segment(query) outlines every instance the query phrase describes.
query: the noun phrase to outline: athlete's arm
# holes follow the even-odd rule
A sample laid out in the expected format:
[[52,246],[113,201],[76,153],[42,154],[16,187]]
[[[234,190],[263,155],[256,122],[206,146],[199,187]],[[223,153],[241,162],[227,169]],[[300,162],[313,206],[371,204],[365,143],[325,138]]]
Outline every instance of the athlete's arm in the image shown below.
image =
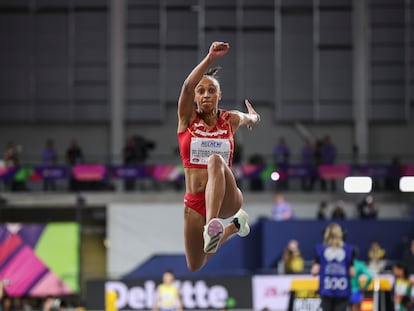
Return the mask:
[[246,108],[247,106],[248,113],[244,113],[237,110],[234,110],[230,111],[232,117],[231,118],[232,127],[234,132],[241,126],[242,126],[246,125],[249,130],[251,130],[253,124],[256,124],[260,122],[260,115],[255,111],[250,102],[246,99],[245,102]]
[[188,76],[184,82],[181,91],[178,103],[178,131],[180,132],[187,128],[190,123],[195,116],[194,95],[194,90],[197,85],[209,67],[216,59],[225,55],[229,49],[229,44],[222,42],[213,42],[210,47],[209,52],[205,57],[192,71]]

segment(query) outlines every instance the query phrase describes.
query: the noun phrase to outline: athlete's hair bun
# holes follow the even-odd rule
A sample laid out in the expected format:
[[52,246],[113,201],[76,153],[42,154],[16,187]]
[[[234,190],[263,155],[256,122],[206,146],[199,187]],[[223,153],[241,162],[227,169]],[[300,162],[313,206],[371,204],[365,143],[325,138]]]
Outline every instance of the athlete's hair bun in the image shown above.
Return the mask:
[[207,76],[211,76],[217,78],[217,73],[221,68],[220,66],[216,66],[218,67],[209,68],[205,74]]

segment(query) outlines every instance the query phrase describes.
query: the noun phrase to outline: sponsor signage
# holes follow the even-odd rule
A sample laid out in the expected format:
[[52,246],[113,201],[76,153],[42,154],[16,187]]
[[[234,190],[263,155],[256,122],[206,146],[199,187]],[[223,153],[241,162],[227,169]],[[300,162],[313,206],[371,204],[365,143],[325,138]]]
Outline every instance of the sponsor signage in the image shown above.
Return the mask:
[[[206,279],[184,280],[177,280],[176,283],[180,291],[183,305],[185,309],[218,309],[226,307],[229,303],[233,305],[237,308],[245,308],[250,309],[252,306],[251,296],[252,290],[250,277],[244,277],[240,278],[218,278]],[[108,291],[117,293],[116,306],[118,309],[141,310],[152,309],[155,297],[156,288],[160,281],[150,280],[124,281],[115,280],[107,281],[89,281],[87,287],[87,297],[88,309],[104,309],[105,293]]]
[[[253,310],[260,310],[266,307],[272,310],[286,310],[288,309],[290,297],[292,280],[297,279],[314,279],[314,277],[307,275],[257,275],[252,277],[253,297]],[[297,301],[297,305],[303,304],[304,305],[313,305],[318,303],[313,301],[308,301],[308,298],[315,298],[313,297],[302,297],[301,301]],[[299,308],[294,310],[300,310]]]

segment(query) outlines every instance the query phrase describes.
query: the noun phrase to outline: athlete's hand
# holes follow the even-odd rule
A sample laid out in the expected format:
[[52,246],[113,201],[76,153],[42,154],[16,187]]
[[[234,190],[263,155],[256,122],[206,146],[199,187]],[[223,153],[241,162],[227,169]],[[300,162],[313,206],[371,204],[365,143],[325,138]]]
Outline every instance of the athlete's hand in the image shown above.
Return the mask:
[[247,123],[247,128],[250,130],[252,130],[252,124],[256,124],[260,122],[260,116],[255,110],[252,106],[250,102],[246,99],[245,100],[245,104],[247,108],[249,116],[251,116],[251,121]]
[[210,57],[214,60],[223,56],[228,52],[229,48],[230,48],[229,43],[215,41],[215,42],[212,43],[210,47],[209,52]]

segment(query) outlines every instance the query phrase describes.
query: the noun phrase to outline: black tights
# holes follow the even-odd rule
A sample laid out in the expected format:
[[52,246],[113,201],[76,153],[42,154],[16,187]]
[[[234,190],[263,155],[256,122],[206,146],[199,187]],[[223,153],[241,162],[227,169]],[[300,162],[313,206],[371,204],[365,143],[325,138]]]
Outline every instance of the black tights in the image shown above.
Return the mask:
[[322,311],[346,311],[349,303],[348,297],[328,297],[324,296],[326,297],[321,297],[321,307]]

